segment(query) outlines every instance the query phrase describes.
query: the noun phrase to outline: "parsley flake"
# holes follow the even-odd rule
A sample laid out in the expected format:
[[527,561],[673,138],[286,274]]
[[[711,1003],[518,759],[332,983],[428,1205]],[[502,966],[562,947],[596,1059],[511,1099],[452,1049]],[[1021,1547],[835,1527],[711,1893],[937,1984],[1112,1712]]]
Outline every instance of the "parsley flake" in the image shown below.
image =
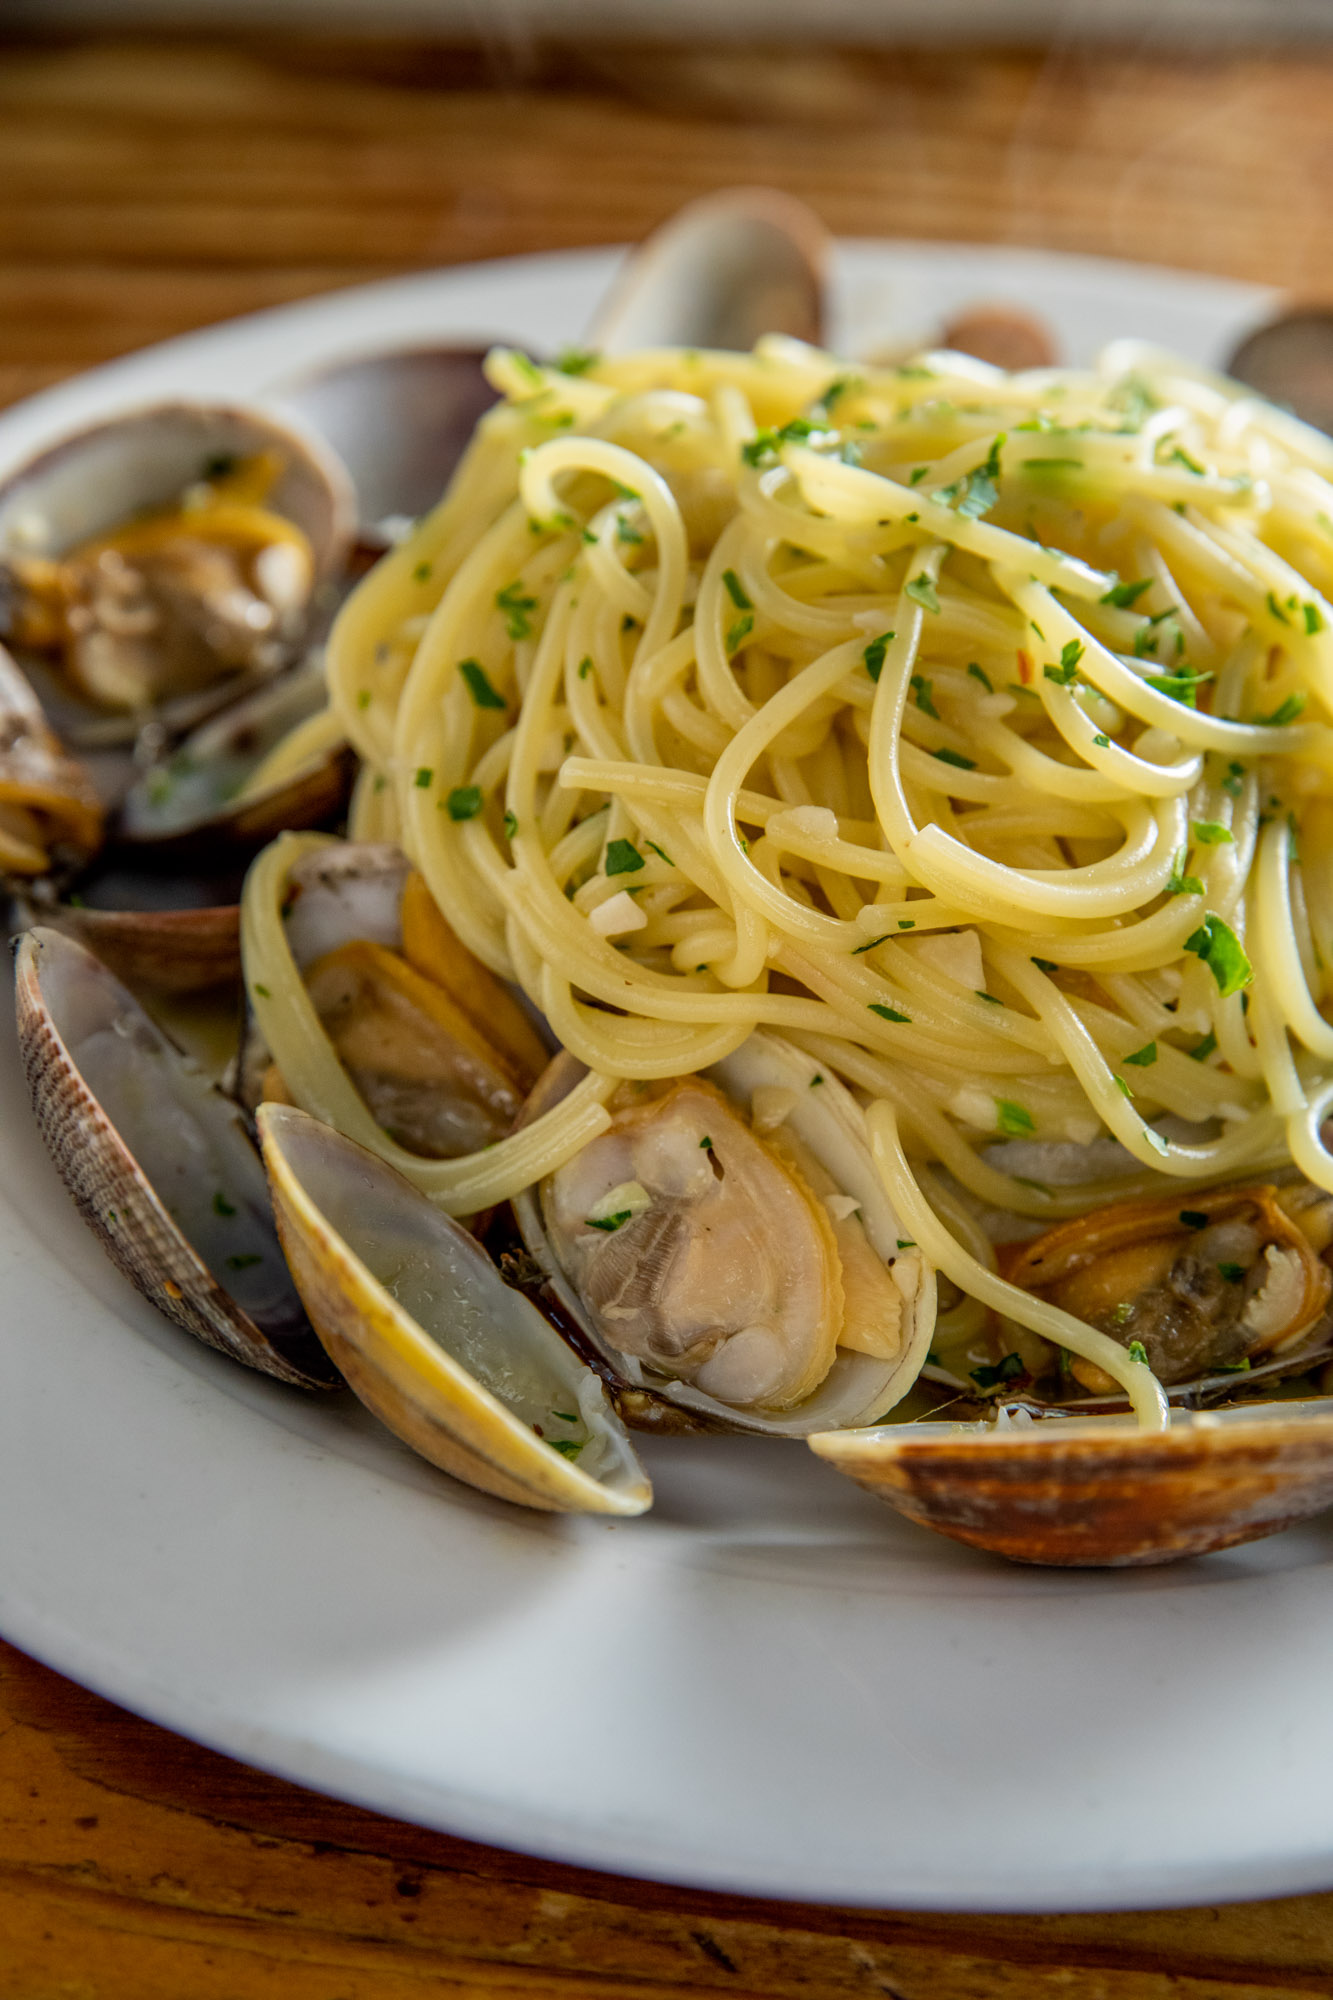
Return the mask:
[[734,569],[729,568],[723,572],[722,581],[731,600],[738,610],[753,610],[753,604]]
[[608,844],[606,854],[605,873],[609,876],[639,871],[645,866],[643,857],[635,845],[627,839],[613,839]]
[[520,583],[516,581],[507,585],[495,594],[494,602],[505,618],[506,630],[510,639],[516,641],[528,637],[532,630],[531,613],[537,609],[538,599],[524,592]]
[[498,689],[493,687],[480,660],[459,660],[457,669],[467,683],[467,690],[478,708],[506,709],[509,705]]
[[475,786],[453,788],[448,795],[445,804],[451,820],[462,823],[479,815],[482,811],[483,797],[480,787]]
[[1202,925],[1185,940],[1185,949],[1200,958],[1212,971],[1221,997],[1226,998],[1248,986],[1253,976],[1253,968],[1241,942],[1230,926],[1218,916],[1209,913]]
[[912,1017],[908,1014],[883,1003],[868,1003],[869,1010],[891,1023],[900,1024],[909,1024]]
[[905,586],[905,594],[931,613],[940,614],[941,607],[935,583],[929,575],[923,572],[907,582]]
[[1156,1063],[1158,1054],[1157,1045],[1155,1039],[1134,1052],[1126,1055],[1122,1060],[1124,1064],[1134,1066],[1147,1067]]
[[1007,1136],[1016,1137],[1030,1136],[1035,1130],[1035,1122],[1026,1108],[1012,1100],[995,1099],[998,1129]]

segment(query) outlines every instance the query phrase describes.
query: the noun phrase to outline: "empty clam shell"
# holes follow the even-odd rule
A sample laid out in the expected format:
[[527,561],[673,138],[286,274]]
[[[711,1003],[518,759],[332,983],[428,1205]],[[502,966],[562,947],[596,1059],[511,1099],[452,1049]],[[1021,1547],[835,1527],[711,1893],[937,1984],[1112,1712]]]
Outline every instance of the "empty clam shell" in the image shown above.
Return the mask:
[[529,1300],[506,1284],[474,1238],[370,1152],[292,1107],[264,1105],[259,1124],[279,1232],[299,1290],[326,1349],[362,1402],[415,1451],[465,1483],[509,1501],[547,1511],[639,1514],[651,1504],[651,1487],[594,1374],[580,1363]]
[[394,351],[331,363],[283,388],[283,401],[327,439],[349,471],[355,487],[363,533],[374,533],[398,520],[411,520],[433,508],[469,441],[477,421],[497,398],[483,371],[485,347],[440,347]]
[[17,956],[17,1013],[21,1050],[39,1129],[70,1194],[118,1268],[153,1303],[201,1341],[284,1381],[306,1387],[327,1387],[338,1380],[312,1333],[288,1275],[272,1222],[262,1168],[241,1126],[240,1114],[171,1044],[114,975],[80,944],[47,928],[26,933]]
[[780,333],[818,344],[823,337],[825,278],[830,243],[822,222],[803,202],[771,188],[737,188],[718,191],[687,204],[647,237],[627,261],[590,327],[589,344],[611,354],[658,346],[705,347],[749,351],[763,334]]
[[908,1518],[947,1536],[1013,1560],[1039,1565],[1111,1567],[1153,1565],[1207,1553],[1272,1534],[1333,1506],[1333,1411],[1327,1402],[1292,1402],[1192,1414],[1174,1410],[1169,1431],[1141,1432],[1130,1417],[1059,1418],[984,1424],[923,1423],[817,1434],[808,1439],[811,1450]]

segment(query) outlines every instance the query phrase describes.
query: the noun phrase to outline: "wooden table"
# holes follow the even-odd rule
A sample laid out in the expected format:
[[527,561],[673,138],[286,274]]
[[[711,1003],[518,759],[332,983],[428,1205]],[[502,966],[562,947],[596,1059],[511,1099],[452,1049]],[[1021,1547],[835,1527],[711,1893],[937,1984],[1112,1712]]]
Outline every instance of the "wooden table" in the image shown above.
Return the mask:
[[[1036,244],[1193,266],[1316,293],[1333,289],[1329,57],[1136,59],[1068,49],[1056,57],[503,46],[476,53],[399,44],[76,40],[0,43],[0,403],[120,352],[218,318],[413,267],[635,236],[689,195],[732,181],[770,181],[805,196],[837,231]],[[744,1996],[894,1996],[905,2000],[1262,2000],[1333,1993],[1333,1896],[1148,1916],[1040,1918],[925,1917],[761,1904],[594,1876],[472,1846],[331,1803],[184,1743],[111,1707],[8,1649],[0,1649],[0,2000],[406,2000],[406,1995],[593,1995],[628,2000],[692,1989]]]

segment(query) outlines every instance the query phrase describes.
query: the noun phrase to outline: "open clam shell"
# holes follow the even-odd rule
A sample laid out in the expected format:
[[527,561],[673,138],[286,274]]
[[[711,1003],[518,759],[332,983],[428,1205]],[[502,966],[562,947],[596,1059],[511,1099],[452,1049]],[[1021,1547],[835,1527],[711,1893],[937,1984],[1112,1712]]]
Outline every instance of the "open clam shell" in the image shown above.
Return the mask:
[[506,1285],[475,1239],[376,1156],[293,1107],[265,1105],[258,1119],[279,1231],[294,1278],[325,1348],[359,1398],[388,1428],[426,1459],[475,1488],[525,1506],[550,1511],[634,1515],[651,1505],[651,1487],[594,1373],[582,1365],[529,1300]]
[[167,997],[191,995],[238,981],[241,969],[240,906],[233,904],[192,909],[107,909],[62,905],[42,914],[42,922],[90,949],[117,977],[133,989]]
[[686,204],[646,238],[629,258],[592,322],[588,343],[610,354],[657,346],[706,347],[749,351],[763,334],[782,333],[817,345],[822,341],[829,237],[818,217],[803,202],[773,189],[742,187],[718,191]]
[[[186,737],[174,751],[145,770],[124,796],[116,828],[117,838],[135,848],[140,859],[188,860],[193,854],[215,858],[218,845],[252,851],[285,829],[316,826],[341,810],[350,795],[354,758],[339,727],[328,717],[326,688],[321,661],[313,657],[238,700]],[[272,766],[280,750],[284,764],[270,783],[263,782],[265,764]]]
[[909,1519],[959,1541],[1017,1561],[1046,1566],[1122,1567],[1160,1564],[1262,1538],[1333,1507],[1333,1410],[1327,1402],[1289,1402],[1196,1413],[1173,1411],[1170,1430],[1147,1434],[1129,1417],[1055,1418],[987,1424],[922,1423],[810,1436],[811,1450]]
[[[790,1437],[874,1421],[896,1405],[918,1375],[934,1326],[935,1275],[912,1244],[905,1243],[867,1146],[861,1109],[842,1085],[802,1052],[768,1033],[755,1032],[731,1055],[702,1074],[734,1106],[741,1128],[773,1133],[780,1126],[824,1172],[837,1195],[812,1197],[845,1223],[849,1211],[859,1218],[860,1252],[888,1270],[896,1330],[880,1352],[858,1351],[839,1343],[813,1387],[784,1403],[724,1395],[624,1350],[608,1339],[607,1326],[627,1316],[625,1301],[643,1286],[631,1267],[608,1309],[600,1312],[580,1290],[580,1259],[557,1246],[553,1203],[545,1189],[527,1189],[512,1203],[521,1235],[561,1323],[604,1373],[621,1414],[637,1428],[667,1430],[717,1429]],[[689,1267],[707,1288],[708,1230],[688,1247],[666,1248],[669,1238],[662,1230],[640,1247],[628,1227],[622,1240],[631,1266],[662,1273],[663,1285]],[[578,1080],[581,1069],[567,1054],[554,1062],[526,1107],[528,1118],[548,1109]],[[611,1230],[631,1220],[629,1213],[604,1217],[593,1209],[586,1229]],[[637,1181],[612,1191],[633,1207],[650,1199]],[[731,1243],[752,1259],[756,1246],[743,1221]],[[688,1157],[671,1134],[668,1176]],[[707,1133],[689,1139],[710,1158],[715,1150]],[[757,1326],[736,1336],[744,1344],[764,1330]],[[780,1240],[769,1244],[775,1261],[784,1253]],[[730,1274],[719,1270],[716,1284],[720,1295]],[[847,1246],[838,1244],[839,1258],[845,1275]],[[768,1304],[782,1314],[782,1299],[775,1296]]]
[[307,1388],[331,1386],[338,1380],[310,1328],[287,1272],[272,1221],[262,1169],[236,1110],[170,1043],[123,985],[85,947],[50,929],[27,932],[17,955],[17,1016],[22,1055],[39,1129],[70,1194],[118,1268],[151,1302],[200,1340],[278,1379]]
[[67,755],[47,720],[37,695],[9,653],[0,645],[0,877],[31,879],[43,877],[59,866],[76,867],[93,855],[102,842],[103,810],[91,778],[80,763]]
[[[342,571],[355,533],[355,501],[347,474],[330,448],[312,431],[258,409],[169,402],[120,415],[60,440],[0,480],[0,616],[20,634],[24,629],[25,580],[34,565],[59,564],[85,546],[129,527],[136,517],[171,508],[221,467],[268,459],[277,474],[262,503],[269,514],[291,524],[308,556],[310,572],[299,585],[284,575],[282,590],[274,579],[272,628],[248,666],[220,660],[205,674],[193,663],[186,685],[151,704],[153,721],[169,732],[192,727],[250,683],[277,671],[297,655],[327,584]],[[41,689],[43,701],[64,734],[81,744],[126,742],[142,727],[146,710],[127,701],[128,713],[114,713],[81,694],[63,672],[47,671]],[[145,615],[137,604],[98,635],[98,644],[147,645],[136,624]]]

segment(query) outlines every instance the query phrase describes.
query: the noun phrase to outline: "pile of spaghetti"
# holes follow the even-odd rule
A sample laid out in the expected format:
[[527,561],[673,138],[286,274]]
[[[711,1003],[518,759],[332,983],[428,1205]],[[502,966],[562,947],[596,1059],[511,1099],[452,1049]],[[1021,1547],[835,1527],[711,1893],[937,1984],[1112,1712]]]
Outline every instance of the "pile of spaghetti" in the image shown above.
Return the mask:
[[[1333,444],[1230,384],[1139,345],[1111,349],[1096,371],[1008,375],[953,353],[872,369],[774,338],[748,356],[671,350],[545,367],[503,350],[489,364],[500,393],[441,504],[364,582],[339,619],[329,657],[333,706],[364,762],[351,831],[400,839],[468,947],[531,997],[563,1044],[602,1078],[665,1078],[703,1068],[767,1025],[892,1112],[906,1144],[893,1191],[928,1253],[961,1288],[1039,1329],[1049,1308],[998,1283],[983,1221],[987,1209],[1048,1223],[1107,1202],[1289,1166],[1333,1188],[1320,1128],[1333,1097],[1333,841]],[[557,1112],[541,1128],[551,1161],[566,1151]],[[549,1170],[528,1148],[524,1179]]]

